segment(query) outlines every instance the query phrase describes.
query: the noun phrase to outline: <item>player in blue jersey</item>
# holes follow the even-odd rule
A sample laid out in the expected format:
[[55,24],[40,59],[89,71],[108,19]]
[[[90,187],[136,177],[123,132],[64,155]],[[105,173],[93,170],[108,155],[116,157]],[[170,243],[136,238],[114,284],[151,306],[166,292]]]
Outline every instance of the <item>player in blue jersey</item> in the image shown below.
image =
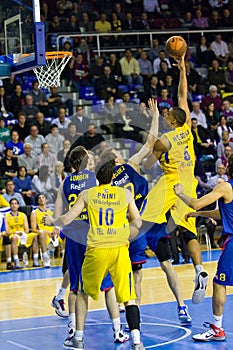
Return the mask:
[[[68,335],[64,343],[64,347],[70,347],[72,344],[72,339],[74,335],[75,327],[78,339],[83,339],[83,335],[84,325],[88,308],[88,296],[80,292],[82,278],[81,271],[86,249],[87,235],[89,228],[89,222],[86,209],[84,210],[78,218],[65,227],[63,231],[66,237],[66,257],[67,257],[70,282],[69,307],[69,316]],[[96,185],[96,180],[95,173],[86,169],[88,161],[88,153],[84,147],[78,146],[71,152],[70,159],[71,166],[75,171],[66,178],[59,188],[54,214],[55,218],[60,216],[64,210],[65,213],[73,206],[81,192]],[[105,291],[106,304],[111,318],[114,332],[114,342],[126,342],[130,337],[121,330],[121,326],[120,317],[113,286],[109,275],[103,281],[101,288],[102,291]]]
[[199,210],[218,200],[219,209],[208,211],[189,212],[186,216],[186,220],[190,217],[196,217],[201,216],[206,217],[210,217],[214,219],[221,219],[223,227],[222,235],[226,238],[225,242],[222,248],[222,253],[219,259],[216,273],[213,280],[213,296],[212,300],[213,316],[212,323],[204,323],[205,326],[210,328],[208,330],[202,333],[193,335],[193,339],[196,341],[221,341],[225,340],[226,336],[222,325],[223,311],[226,299],[226,286],[233,286],[233,202],[233,156],[232,154],[228,160],[228,164],[226,170],[229,180],[229,182],[224,182],[219,184],[208,194],[198,199],[190,197],[183,193],[183,189],[182,185],[178,184],[173,187],[176,194],[182,201],[195,210]]

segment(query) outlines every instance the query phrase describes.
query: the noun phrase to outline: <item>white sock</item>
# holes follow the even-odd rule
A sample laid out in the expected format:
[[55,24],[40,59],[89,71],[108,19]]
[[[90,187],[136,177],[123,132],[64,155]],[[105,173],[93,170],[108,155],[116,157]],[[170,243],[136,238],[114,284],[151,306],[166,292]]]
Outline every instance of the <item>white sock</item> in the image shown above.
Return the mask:
[[45,260],[49,259],[48,253],[47,252],[43,252],[42,254],[43,260]]
[[83,340],[84,332],[85,331],[75,331],[75,338],[77,338],[79,340]]
[[222,327],[222,323],[223,315],[219,316],[217,316],[213,314],[213,319],[212,317],[213,321],[213,325],[214,325],[219,328],[220,328]]
[[7,263],[11,263],[11,257],[9,258],[7,258]]
[[132,340],[133,344],[140,344],[140,331],[137,329],[135,329],[131,331]]
[[196,274],[197,274],[202,271],[203,271],[203,266],[199,264],[200,265],[196,265],[195,268],[195,270]]
[[116,318],[113,318],[112,321],[113,330],[116,332],[120,331],[121,329],[121,322],[120,317]]
[[56,297],[56,300],[59,300],[64,299],[66,291],[66,289],[62,287],[61,286]]
[[15,261],[19,261],[19,259],[18,255],[13,255],[13,260]]
[[71,323],[71,327],[75,329],[75,321],[76,323],[75,318],[75,313],[70,313],[69,316],[69,323]]
[[39,254],[33,254],[33,260],[38,260]]

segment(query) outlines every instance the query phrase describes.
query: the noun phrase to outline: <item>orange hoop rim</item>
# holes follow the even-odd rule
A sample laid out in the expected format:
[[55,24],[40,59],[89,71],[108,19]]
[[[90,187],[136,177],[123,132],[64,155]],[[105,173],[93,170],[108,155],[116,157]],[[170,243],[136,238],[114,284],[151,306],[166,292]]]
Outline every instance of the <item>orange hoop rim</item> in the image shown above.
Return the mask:
[[[52,59],[61,59],[65,57],[69,57],[73,56],[73,53],[69,51],[49,51],[45,53],[46,57],[47,60]],[[27,57],[33,55],[29,53],[27,54],[22,54],[21,58],[22,57]]]

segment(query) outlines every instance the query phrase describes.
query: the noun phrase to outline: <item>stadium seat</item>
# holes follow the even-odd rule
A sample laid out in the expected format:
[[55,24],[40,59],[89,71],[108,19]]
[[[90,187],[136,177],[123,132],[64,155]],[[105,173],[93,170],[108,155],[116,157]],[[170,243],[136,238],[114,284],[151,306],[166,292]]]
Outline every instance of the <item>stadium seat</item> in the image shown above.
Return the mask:
[[80,91],[80,98],[82,99],[91,100],[95,100],[97,97],[95,93],[95,91],[93,86],[81,86]]
[[200,94],[192,94],[193,100],[193,102],[200,102],[201,104],[203,97],[204,99],[204,95]]
[[124,94],[124,92],[128,92],[128,88],[127,85],[126,85],[120,84],[122,85],[118,85],[118,89],[120,89]]
[[93,100],[92,111],[94,113],[102,113],[104,109],[105,100]]

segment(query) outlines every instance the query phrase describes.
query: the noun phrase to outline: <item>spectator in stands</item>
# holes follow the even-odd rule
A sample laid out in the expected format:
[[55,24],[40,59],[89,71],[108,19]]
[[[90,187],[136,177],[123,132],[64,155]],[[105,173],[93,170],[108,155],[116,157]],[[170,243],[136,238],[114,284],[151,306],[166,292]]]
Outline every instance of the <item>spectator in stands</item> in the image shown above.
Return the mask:
[[143,7],[145,12],[151,12],[149,13],[159,12],[160,10],[159,5],[159,1],[157,0],[143,0]]
[[148,59],[152,62],[154,62],[155,59],[159,57],[159,54],[162,49],[163,51],[163,47],[164,46],[160,45],[159,39],[157,38],[153,38],[152,42],[153,44],[152,48],[147,52],[148,56]]
[[172,68],[169,68],[168,65],[167,61],[163,60],[160,63],[160,67],[158,73],[157,71],[157,75],[159,82],[160,88],[165,87],[166,83],[166,79],[167,75],[173,76],[173,73]]
[[228,44],[229,56],[232,60],[233,58],[233,35],[229,38],[228,42],[230,43]]
[[[69,139],[65,139],[63,142],[63,149],[58,152],[58,156],[57,157],[58,161],[62,162],[63,164],[64,162],[64,161],[69,150],[71,146],[71,143]],[[76,138],[75,138],[74,142],[78,139]]]
[[[89,16],[87,12],[83,12],[82,15],[82,19],[83,20],[79,21],[79,27],[82,33],[84,33],[93,32],[94,30],[94,26],[93,22],[89,19]],[[90,40],[90,37],[88,37],[88,40]],[[92,39],[91,42],[93,39],[92,37]],[[90,44],[90,41],[89,42]],[[89,65],[89,62],[88,63]]]
[[41,151],[43,152],[39,155],[38,160],[38,162],[39,170],[43,164],[44,165],[48,166],[49,175],[50,173],[51,175],[54,169],[54,164],[56,163],[57,159],[56,155],[50,152],[50,147],[48,143],[44,143],[42,146]]
[[142,143],[144,144],[146,142],[148,134],[148,130],[150,130],[151,123],[152,119],[150,111],[147,107],[146,103],[144,102],[140,102],[139,109],[138,107],[136,111],[135,109],[136,114],[134,118],[134,124],[138,129],[139,134],[142,136]]
[[50,132],[45,138],[46,142],[44,143],[48,143],[50,150],[50,152],[54,154],[57,157],[58,152],[63,148],[63,144],[64,136],[60,135],[59,132],[58,126],[56,124],[52,124],[50,128]]
[[78,132],[83,133],[87,131],[87,128],[90,122],[89,118],[85,116],[84,115],[84,110],[82,105],[77,105],[76,108],[76,113],[70,118],[71,122],[75,124],[78,131]]
[[192,100],[192,94],[203,94],[204,92],[204,87],[202,83],[202,78],[194,68],[192,68],[192,64],[190,61],[186,61],[185,64],[186,68],[187,84],[188,84],[189,100],[193,101]]
[[224,131],[228,131],[230,138],[232,138],[233,136],[232,132],[232,128],[231,127],[227,125],[227,118],[223,115],[221,115],[219,121],[220,123],[218,127],[217,126],[217,131],[220,141],[222,137],[222,132]]
[[[15,269],[21,269],[22,267],[19,261],[18,251],[18,247],[22,244],[29,246],[33,245],[33,252],[35,255],[35,248],[38,252],[38,245],[35,240],[36,235],[33,233],[29,233],[29,227],[27,217],[23,212],[19,212],[19,208],[20,204],[17,198],[12,198],[10,201],[10,211],[6,214],[4,219],[5,223],[6,233],[10,238],[12,246],[12,251],[14,262]],[[26,235],[25,241],[23,241],[25,233]]]
[[229,132],[227,131],[223,131],[222,133],[222,137],[220,141],[217,145],[217,157],[220,158],[224,155],[225,151],[225,147],[230,146],[232,149],[233,151],[233,142],[229,141]]
[[[15,185],[13,181],[13,179],[7,179],[5,183],[5,193],[3,195],[6,201],[10,203],[10,200],[15,199],[18,201],[19,206],[25,206],[25,203],[23,198],[21,194],[15,191]],[[17,172],[16,175],[17,177]]]
[[64,31],[62,23],[60,23],[60,20],[58,16],[56,15],[54,15],[52,20],[49,24],[49,32],[54,33],[59,33]]
[[9,148],[5,150],[5,157],[0,160],[0,174],[3,179],[12,179],[17,175],[18,165],[17,158],[13,157],[13,149],[12,149]]
[[[137,28],[140,30],[149,31],[152,29],[152,25],[151,25],[150,21],[146,12],[142,12],[141,17],[137,24]],[[140,45],[144,45],[149,43],[150,41],[150,39],[148,35],[143,35],[139,37],[139,39]]]
[[[116,32],[121,32],[122,30],[122,23],[118,16],[116,12],[112,12],[111,17],[111,22],[110,20],[111,26],[111,31]],[[114,45],[120,45],[122,40],[122,36],[114,35],[114,37],[111,37],[111,41],[113,44]]]
[[39,108],[33,104],[33,99],[32,95],[29,95],[29,94],[25,96],[25,103],[20,111],[26,115],[26,119],[29,125],[32,124],[35,120],[36,115],[39,111],[40,112]]
[[58,109],[58,116],[57,118],[53,120],[53,124],[56,124],[58,126],[59,132],[60,134],[65,135],[68,129],[68,127],[71,122],[69,118],[67,117],[66,116],[66,109],[62,107]]
[[36,156],[40,155],[41,151],[41,147],[43,143],[46,143],[45,138],[41,135],[39,134],[38,127],[35,125],[31,125],[30,128],[30,135],[25,138],[25,142],[31,144],[32,148],[31,154],[32,156]]
[[222,105],[222,109],[221,114],[225,115],[227,119],[227,124],[233,128],[233,111],[230,104],[230,101],[226,99],[227,100],[223,100]]
[[197,101],[196,101],[192,103],[193,110],[190,115],[190,118],[193,119],[193,118],[197,119],[197,124],[202,126],[203,128],[207,129],[206,117],[205,115],[200,108],[200,103]]
[[54,189],[55,201],[57,195],[58,189],[60,185],[66,177],[67,175],[68,174],[64,172],[64,166],[63,162],[59,161],[56,161],[55,165],[54,163],[54,170],[52,174],[51,175],[52,188]]
[[19,135],[19,139],[20,141],[24,141],[24,140],[29,134],[30,127],[29,126],[27,121],[26,120],[26,115],[22,112],[18,114],[18,123],[15,124],[14,123],[12,131],[13,130],[17,131]]
[[4,117],[0,117],[0,140],[1,142],[6,143],[10,138],[10,136],[11,132],[9,128],[5,126],[5,122],[6,122]]
[[[229,8],[224,8],[223,11],[221,18],[221,27],[228,28],[228,27],[232,27],[232,24],[233,20],[231,12]],[[226,33],[227,35],[229,34],[227,33]]]
[[142,85],[143,81],[143,79],[141,75],[140,74],[140,69],[138,61],[132,56],[132,50],[128,48],[125,51],[125,56],[121,58],[120,62],[122,71],[122,74],[127,84],[128,85],[133,84],[137,84]]
[[76,50],[77,53],[82,55],[83,59],[83,61],[89,68],[94,61],[96,56],[96,53],[89,47],[86,39],[85,38],[81,38],[80,40],[80,44],[78,46]]
[[31,205],[35,204],[35,200],[33,191],[32,190],[32,181],[30,176],[28,175],[27,174],[27,170],[25,166],[19,166],[17,173],[17,176],[13,178],[13,180],[15,187],[15,192],[20,193],[22,196],[24,200],[26,205]]
[[209,70],[208,73],[208,80],[211,85],[216,85],[219,90],[223,89],[224,90],[226,86],[226,83],[224,74],[224,70],[219,67],[219,61],[216,59],[215,58],[212,62],[212,66]]
[[192,12],[188,11],[186,11],[184,17],[179,17],[179,21],[181,25],[181,27],[187,29],[191,29],[193,27],[194,23],[194,21],[192,17]]
[[48,104],[47,97],[45,93],[39,89],[39,85],[38,80],[35,80],[32,85],[32,89],[30,92],[30,93],[33,98],[33,104],[37,106],[42,113],[46,115],[49,115],[49,109]]
[[[84,134],[84,135],[79,138],[78,139],[75,143],[77,143],[77,145],[81,145],[87,149],[88,150],[96,150],[101,142],[105,141],[103,137],[100,133],[96,133],[96,127],[94,123],[92,122],[90,123],[89,124],[87,130]],[[74,145],[72,145],[72,148],[74,148]]]
[[[107,33],[111,31],[111,24],[110,22],[106,20],[106,13],[102,12],[100,15],[100,19],[95,22],[94,27],[95,31],[99,33]],[[106,35],[100,37],[100,41],[102,45],[108,45],[110,40],[110,36]]]
[[219,164],[217,168],[217,174],[213,176],[211,176],[207,182],[207,185],[211,188],[213,189],[217,184],[218,183],[218,179],[221,178],[225,181],[228,181],[228,178],[226,174],[225,173],[226,168],[225,167],[223,164]]
[[14,114],[15,118],[21,110],[23,105],[25,104],[25,95],[23,94],[21,85],[16,85],[15,88],[14,92],[11,97],[10,100],[9,104],[10,106],[10,111]]
[[134,115],[128,111],[127,112],[127,107],[125,103],[120,103],[119,106],[119,112],[115,117],[115,133],[117,138],[126,139],[131,139],[137,142],[141,142],[142,141],[142,137],[138,132],[138,128],[135,126]]
[[162,107],[167,107],[169,110],[172,106],[173,108],[173,103],[172,99],[168,97],[168,91],[166,87],[162,88],[161,91],[160,96],[156,99],[157,101],[157,105],[160,112],[161,112]]
[[71,60],[69,65],[70,65],[72,81],[72,84],[74,88],[77,92],[80,92],[80,87],[82,86],[86,86],[90,85],[89,78],[89,70],[88,65],[84,60],[82,54],[74,54],[72,60]]
[[66,24],[66,29],[65,31],[69,33],[80,33],[80,27],[76,17],[75,14],[72,13],[69,17],[69,21]]
[[228,47],[226,42],[222,40],[222,38],[221,34],[216,34],[215,36],[215,40],[211,43],[211,47],[215,54],[218,61],[219,61],[220,65],[224,65],[225,66],[229,57],[229,52]]
[[118,86],[117,81],[113,75],[111,74],[111,70],[110,66],[106,65],[104,68],[104,74],[100,76],[100,78],[96,81],[95,88],[96,93],[99,98],[102,99],[106,100],[108,97],[113,96],[116,98],[120,98],[122,94],[121,90],[118,89]]
[[195,13],[195,16],[193,20],[193,26],[198,29],[207,29],[209,27],[208,20],[207,18],[202,15],[202,11],[199,9],[197,9]]
[[76,139],[82,135],[81,133],[77,132],[77,129],[76,124],[71,122],[68,126],[68,129],[64,136],[65,138],[65,140],[69,140],[72,145],[76,140]]
[[220,15],[218,11],[217,10],[213,10],[211,13],[211,15],[209,19],[208,18],[209,25],[209,29],[218,29],[221,25]]
[[199,126],[196,118],[192,118],[191,123],[191,129],[193,136],[194,148],[196,156],[198,160],[204,155],[213,155],[214,151],[214,144],[211,140],[210,136],[207,129],[203,128],[200,124]]
[[118,2],[116,3],[114,3],[114,10],[116,13],[118,17],[121,21],[122,25],[123,24],[126,18],[124,11],[122,11],[122,8],[120,3]]
[[11,148],[9,149],[13,149],[13,155],[16,157],[24,153],[23,142],[19,141],[19,135],[17,131],[15,130],[11,130],[11,138],[6,144],[6,149]]
[[168,65],[168,68],[171,68],[171,64],[168,58],[166,58],[166,54],[165,50],[160,50],[159,55],[160,56],[153,61],[153,66],[154,74],[157,74],[160,69],[160,65],[161,61],[166,61]]
[[200,38],[200,42],[199,43],[196,47],[196,59],[198,63],[198,64],[203,65],[208,67],[211,66],[212,61],[217,58],[216,57],[215,54],[211,47],[210,43],[207,42],[207,40],[206,36],[202,35]]
[[216,167],[217,169],[218,165],[219,165],[223,164],[226,168],[228,161],[229,157],[232,155],[233,151],[233,148],[232,150],[231,146],[226,146],[224,152],[224,153],[221,157],[217,159],[216,163]]
[[138,60],[139,64],[140,72],[142,73],[140,73],[143,78],[143,82],[144,86],[146,83],[148,86],[149,81],[151,78],[153,74],[153,69],[152,64],[150,60],[148,60],[146,51],[142,51],[141,56]]
[[42,165],[39,171],[39,175],[35,175],[32,180],[33,188],[34,186],[37,195],[42,194],[46,194],[46,196],[48,200],[49,203],[54,203],[54,190],[52,186],[51,175],[49,174],[49,170],[48,166],[44,165]]
[[14,74],[11,74],[10,77],[3,80],[3,85],[5,89],[6,95],[9,98],[14,94],[16,86],[21,84],[20,83],[20,82]]
[[70,116],[71,115],[73,114],[73,103],[72,99],[68,98],[66,101],[63,96],[62,93],[58,92],[58,88],[55,86],[51,86],[50,89],[50,94],[47,95],[49,106],[49,107],[51,110],[52,115],[57,117],[58,115],[58,109],[61,107],[68,108],[68,112]]
[[[132,32],[136,30],[137,28],[136,23],[131,12],[127,12],[126,14],[126,18],[123,24],[123,30],[126,31]],[[129,45],[135,45],[137,41],[137,37],[134,35],[125,35],[124,38],[124,43],[126,47],[129,47]]]
[[178,87],[176,83],[175,83],[172,75],[168,74],[165,79],[165,87],[167,88],[169,97],[174,101],[174,104],[176,104],[177,96]]
[[6,95],[6,94],[4,86],[0,86],[0,117],[3,117],[9,120],[9,119],[13,119],[14,117],[13,113],[10,112],[9,98]]
[[31,154],[32,149],[32,145],[29,143],[25,142],[24,145],[24,154],[20,155],[18,158],[18,165],[20,166],[24,166],[28,172],[26,173],[32,177],[38,172],[38,161],[36,156]]
[[40,112],[36,114],[36,121],[32,124],[37,126],[39,134],[43,136],[44,137],[48,135],[50,131],[50,127],[51,125],[49,121],[44,119],[44,114]]
[[111,73],[115,78],[118,82],[119,83],[123,82],[122,81],[122,75],[121,66],[119,61],[115,53],[110,53],[109,58],[109,60],[108,65],[109,65],[111,69]]
[[209,102],[213,102],[215,107],[215,110],[219,112],[221,112],[222,108],[222,101],[221,97],[218,93],[217,86],[213,85],[210,85],[209,88],[209,94],[206,95],[203,99],[201,103],[201,108],[203,111],[206,110],[207,105]]
[[100,78],[100,76],[104,74],[104,59],[102,57],[96,56],[95,58],[95,62],[92,64],[90,69],[90,73],[92,80],[93,85],[94,85],[96,81]]
[[[114,96],[109,96],[106,100],[104,105],[104,109],[103,113],[105,117],[103,124],[102,123],[101,128],[107,132],[107,134],[113,134],[114,132],[115,131],[113,122],[115,117],[119,111],[118,106],[115,102],[115,100]],[[124,94],[123,95],[124,97]]]
[[143,99],[144,101],[148,101],[149,98],[157,98],[159,96],[160,92],[160,87],[157,75],[152,75],[149,85],[145,87],[145,91]]
[[223,89],[227,92],[233,92],[233,60],[228,60],[227,64],[227,68],[224,73],[225,83],[225,89]]
[[205,113],[208,129],[210,133],[212,141],[213,140],[219,141],[218,140],[217,129],[219,125],[220,115],[218,111],[216,111],[214,103],[215,102],[209,102],[207,103]]

